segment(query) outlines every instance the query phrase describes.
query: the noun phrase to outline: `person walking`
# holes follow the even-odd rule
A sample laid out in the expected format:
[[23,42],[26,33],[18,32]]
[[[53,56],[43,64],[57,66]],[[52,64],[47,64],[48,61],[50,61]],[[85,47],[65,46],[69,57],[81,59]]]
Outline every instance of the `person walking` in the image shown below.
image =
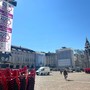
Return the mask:
[[62,72],[64,71],[60,70],[60,74],[62,74]]
[[67,80],[68,74],[67,70],[65,69],[63,72],[63,73],[65,80]]

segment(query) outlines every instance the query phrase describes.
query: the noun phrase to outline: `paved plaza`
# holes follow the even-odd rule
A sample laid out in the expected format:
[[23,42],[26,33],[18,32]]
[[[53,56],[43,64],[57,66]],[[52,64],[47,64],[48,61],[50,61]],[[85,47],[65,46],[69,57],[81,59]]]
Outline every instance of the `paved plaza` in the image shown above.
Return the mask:
[[49,75],[51,76],[37,76],[36,74],[35,83],[35,89],[33,90],[90,90],[90,74],[87,74],[83,72],[80,72],[76,73],[78,72],[70,73],[69,74],[67,82],[66,79],[65,81],[63,75],[62,75],[57,71],[55,72],[53,72]]

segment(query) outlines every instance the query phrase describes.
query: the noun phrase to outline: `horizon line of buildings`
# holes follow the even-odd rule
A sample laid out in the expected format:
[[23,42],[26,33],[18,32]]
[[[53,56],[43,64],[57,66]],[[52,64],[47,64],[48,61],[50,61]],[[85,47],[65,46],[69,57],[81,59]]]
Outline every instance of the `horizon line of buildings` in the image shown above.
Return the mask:
[[75,61],[73,59],[73,50],[69,48],[65,48],[65,47],[60,50],[62,51],[58,50],[60,49],[56,50],[56,53],[47,52],[49,53],[41,52],[36,52],[30,49],[24,48],[20,46],[21,47],[15,46],[11,46],[11,53],[5,52],[7,53],[0,53],[0,64],[3,65],[1,64],[6,64],[6,63],[10,64],[11,67],[16,68],[20,68],[24,66],[32,67],[31,66],[33,65],[38,68],[38,67],[43,66],[48,66],[53,68],[66,67],[74,67],[74,64],[71,62]]
[[[12,68],[21,68],[25,66],[30,67],[33,65],[34,66],[37,68],[39,68],[41,66],[48,66],[52,68],[59,68],[57,69],[63,68],[67,68],[65,67],[70,68],[68,67],[72,68],[79,67],[81,68],[90,67],[90,57],[89,53],[87,58],[87,53],[85,52],[89,50],[90,52],[90,44],[88,40],[86,38],[85,49],[84,51],[77,50],[77,52],[75,53],[73,52],[75,51],[70,48],[62,47],[61,49],[57,49],[55,53],[49,52],[48,53],[42,52],[37,52],[33,50],[21,47],[15,46],[12,45],[11,48],[11,53],[6,52],[4,53],[0,52],[0,67],[5,68],[3,67],[7,67],[4,65],[8,65],[7,66],[9,65]],[[86,48],[86,43],[89,46],[87,47]]]

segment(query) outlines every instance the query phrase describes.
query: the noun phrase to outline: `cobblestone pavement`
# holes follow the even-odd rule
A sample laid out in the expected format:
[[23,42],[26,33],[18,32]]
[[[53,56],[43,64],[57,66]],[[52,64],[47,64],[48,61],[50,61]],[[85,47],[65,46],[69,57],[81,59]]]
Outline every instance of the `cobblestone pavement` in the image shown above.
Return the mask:
[[53,72],[49,75],[51,76],[37,76],[36,74],[35,83],[35,89],[33,90],[90,90],[90,74],[87,74],[83,72],[77,72],[79,73],[73,72],[75,73],[69,73],[68,80],[66,80],[68,81],[64,80],[63,74],[62,76],[58,71],[54,72]]

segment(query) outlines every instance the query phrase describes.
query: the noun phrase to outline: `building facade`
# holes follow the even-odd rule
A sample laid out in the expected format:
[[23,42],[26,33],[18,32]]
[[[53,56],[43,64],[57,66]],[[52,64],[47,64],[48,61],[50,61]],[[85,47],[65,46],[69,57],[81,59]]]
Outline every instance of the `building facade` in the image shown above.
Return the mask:
[[51,66],[49,67],[56,68],[57,66],[57,62],[56,53],[53,53],[49,52],[45,54],[46,58],[46,66]]
[[84,50],[75,50],[74,56],[75,66],[76,67],[85,68],[86,66],[86,62],[85,57]]
[[1,58],[0,56],[1,60],[1,64],[9,64],[9,66],[11,66],[13,68],[20,68],[26,66],[31,67],[33,64],[35,67],[35,54],[36,56],[35,51],[25,48],[16,46],[11,46],[11,53],[1,53]]
[[[85,51],[82,51],[82,53],[76,53],[74,54],[72,49],[64,47],[60,49],[57,49],[55,53],[47,52],[49,53],[41,52],[36,52],[30,49],[25,48],[16,46],[13,46],[12,44],[11,49],[11,53],[7,52],[4,53],[0,52],[0,66],[2,67],[3,64],[7,66],[9,65],[10,67],[15,68],[20,68],[26,66],[31,67],[33,64],[37,69],[37,67],[44,66],[49,66],[53,68],[57,68],[72,67],[79,67],[83,68],[90,67],[90,48],[89,44],[90,45],[89,41],[86,40],[85,47]],[[3,67],[5,67],[4,65]]]
[[45,66],[46,60],[45,53],[43,52],[36,52],[36,63],[35,61],[36,65],[36,68],[39,68],[41,66]]
[[56,50],[57,59],[58,63],[58,68],[68,68],[69,67],[74,68],[75,67],[74,60],[74,55],[73,50],[69,48],[64,47],[61,49]]

